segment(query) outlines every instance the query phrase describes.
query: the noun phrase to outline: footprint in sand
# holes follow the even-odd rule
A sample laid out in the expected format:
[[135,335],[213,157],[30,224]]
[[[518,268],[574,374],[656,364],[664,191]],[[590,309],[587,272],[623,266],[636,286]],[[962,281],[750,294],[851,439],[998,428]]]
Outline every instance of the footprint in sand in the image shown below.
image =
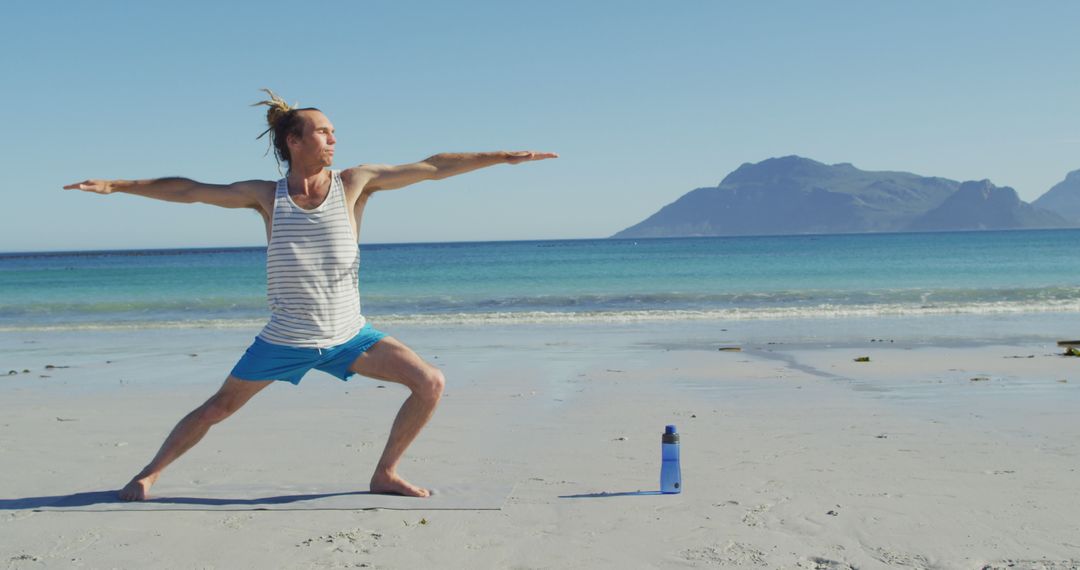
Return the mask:
[[682,556],[685,560],[692,562],[704,562],[712,564],[731,565],[737,565],[738,567],[767,566],[765,553],[747,544],[735,542],[728,542],[725,546],[717,548],[711,546],[683,551]]
[[772,508],[772,504],[761,504],[750,508],[744,515],[742,519],[743,524],[752,527],[756,527],[763,526],[764,522],[761,517]]
[[820,557],[810,557],[799,560],[797,564],[797,568],[808,568],[814,570],[855,570],[855,567],[847,563]]
[[225,527],[230,529],[237,530],[243,528],[245,522],[253,517],[249,515],[230,515],[223,519],[220,524]]
[[358,529],[345,530],[304,540],[295,546],[300,547],[321,547],[330,552],[339,552],[349,554],[369,554],[372,549],[379,546],[379,542],[382,538],[382,534]]
[[981,567],[980,570],[1014,570],[1018,568],[1037,568],[1041,570],[1074,570],[1080,567],[1080,559],[1054,561],[1042,559],[1038,560],[1016,560],[1008,559],[987,564]]
[[927,568],[930,566],[928,560],[921,555],[900,553],[884,549],[876,549],[877,559],[890,566],[894,566],[916,568]]

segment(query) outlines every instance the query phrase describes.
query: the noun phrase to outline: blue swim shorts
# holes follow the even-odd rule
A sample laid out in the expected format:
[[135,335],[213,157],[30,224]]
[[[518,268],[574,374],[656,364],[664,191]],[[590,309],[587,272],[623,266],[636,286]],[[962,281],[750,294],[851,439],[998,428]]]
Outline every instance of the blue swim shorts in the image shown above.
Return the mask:
[[327,373],[346,381],[354,374],[348,369],[356,359],[385,337],[386,335],[367,324],[350,340],[337,346],[326,348],[303,348],[269,343],[257,337],[232,370],[231,375],[242,380],[258,381],[267,380],[283,380],[296,385],[309,370],[316,369]]

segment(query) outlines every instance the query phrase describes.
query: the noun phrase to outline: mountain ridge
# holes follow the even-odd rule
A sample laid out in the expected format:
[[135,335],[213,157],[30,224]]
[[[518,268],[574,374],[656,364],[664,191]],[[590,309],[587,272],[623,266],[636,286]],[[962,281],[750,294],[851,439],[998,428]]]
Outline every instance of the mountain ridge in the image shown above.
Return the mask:
[[1080,224],[1080,169],[1068,173],[1063,181],[1050,188],[1047,192],[1032,202],[1033,206],[1045,210],[1054,212],[1076,224]]
[[1071,227],[1077,225],[1061,216],[1021,201],[1012,188],[994,186],[989,180],[960,182],[938,177],[926,177],[902,171],[862,171],[850,163],[826,164],[796,155],[789,155],[741,165],[722,179],[717,186],[694,189],[642,221],[615,234],[614,238],[845,233],[865,233],[976,229],[1001,229]]

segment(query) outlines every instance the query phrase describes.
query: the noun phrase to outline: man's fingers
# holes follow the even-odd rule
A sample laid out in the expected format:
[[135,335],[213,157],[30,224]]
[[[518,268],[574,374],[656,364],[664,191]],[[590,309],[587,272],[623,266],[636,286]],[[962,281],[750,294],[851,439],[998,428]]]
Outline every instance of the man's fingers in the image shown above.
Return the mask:
[[517,154],[528,160],[539,160],[553,158],[558,158],[559,155],[556,153],[545,152],[527,151],[523,151]]
[[81,182],[67,185],[63,187],[63,189],[70,190],[79,190],[100,193],[108,193],[108,186],[106,182],[98,180],[86,180]]
[[516,152],[509,153],[511,156],[509,160],[512,163],[557,158],[560,156],[556,153],[528,151],[518,151]]
[[92,180],[85,180],[80,182],[71,184],[64,186],[64,189],[87,190],[92,190],[101,186],[99,182]]

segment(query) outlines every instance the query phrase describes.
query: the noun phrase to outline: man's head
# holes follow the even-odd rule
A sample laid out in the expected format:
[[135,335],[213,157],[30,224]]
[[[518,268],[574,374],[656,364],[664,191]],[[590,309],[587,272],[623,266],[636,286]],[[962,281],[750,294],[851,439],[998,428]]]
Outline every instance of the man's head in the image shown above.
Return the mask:
[[285,101],[268,89],[264,89],[271,99],[254,104],[268,106],[267,115],[268,129],[261,134],[259,138],[269,133],[277,159],[290,165],[317,163],[324,167],[331,166],[336,140],[332,123],[318,108],[291,108]]

